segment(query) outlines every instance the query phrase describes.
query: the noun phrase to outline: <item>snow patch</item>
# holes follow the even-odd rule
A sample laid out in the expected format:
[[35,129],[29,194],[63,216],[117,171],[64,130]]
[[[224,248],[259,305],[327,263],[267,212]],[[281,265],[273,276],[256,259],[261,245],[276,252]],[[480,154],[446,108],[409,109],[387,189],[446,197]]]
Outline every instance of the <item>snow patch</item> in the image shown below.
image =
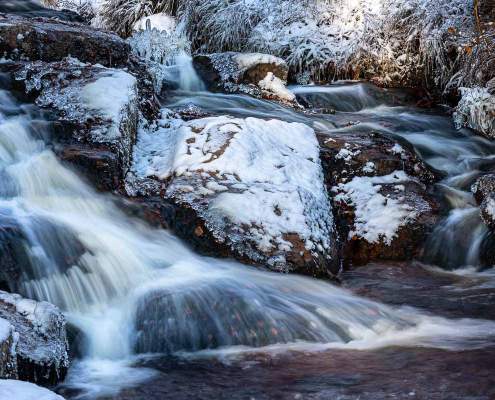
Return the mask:
[[362,171],[365,173],[373,173],[375,170],[375,164],[372,162],[368,162],[363,166]]
[[494,220],[495,220],[495,199],[494,197],[490,197],[484,202],[483,207],[483,211]]
[[343,149],[342,147],[336,155],[335,158],[339,160],[344,160],[345,162],[349,162],[352,158],[360,154],[362,152],[358,149],[352,150],[350,143],[345,143]]
[[391,154],[401,155],[401,156],[405,154],[405,151],[403,147],[397,143],[395,143],[393,147],[389,150]]
[[120,125],[122,121],[123,114],[128,104],[134,102],[137,96],[136,78],[126,72],[118,70],[112,70],[104,73],[95,81],[84,86],[81,91],[81,96],[84,103],[87,108],[96,111],[112,123],[105,135],[110,139],[117,138],[120,134]]
[[391,174],[385,176],[369,177],[354,177],[349,183],[342,183],[332,188],[332,191],[336,193],[334,200],[338,202],[343,202],[353,205],[355,209],[355,216],[354,229],[349,232],[349,239],[356,236],[362,238],[371,243],[377,243],[382,241],[389,246],[397,234],[399,228],[414,220],[417,215],[416,211],[406,204],[399,198],[392,198],[380,193],[383,184],[400,184],[400,183],[414,180],[403,171],[396,171]]
[[262,90],[267,92],[273,95],[282,100],[289,102],[295,101],[296,97],[286,86],[285,82],[279,78],[275,76],[272,72],[268,72],[265,78],[258,83],[258,85]]
[[0,318],[0,343],[2,343],[6,341],[11,336],[13,332],[13,328],[9,321],[5,320],[7,319]]
[[13,380],[0,380],[0,399],[25,400],[64,400],[64,398],[47,389],[28,382]]
[[256,66],[260,64],[272,64],[281,67],[286,67],[286,64],[284,60],[278,57],[269,54],[257,53],[243,53],[235,56],[234,59],[238,66],[242,69],[249,69]]

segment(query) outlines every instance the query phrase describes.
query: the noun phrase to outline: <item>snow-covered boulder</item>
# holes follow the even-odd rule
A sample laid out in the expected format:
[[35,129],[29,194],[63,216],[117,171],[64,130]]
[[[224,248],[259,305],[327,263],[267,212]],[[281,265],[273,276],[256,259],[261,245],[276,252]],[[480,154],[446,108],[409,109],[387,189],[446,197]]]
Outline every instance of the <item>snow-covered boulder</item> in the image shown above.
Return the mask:
[[265,265],[276,271],[294,271],[315,275],[335,274],[338,270],[336,238],[330,204],[324,184],[323,173],[319,158],[319,147],[314,131],[306,125],[272,120],[268,121],[252,118],[242,119],[220,116],[185,122],[179,119],[164,119],[156,131],[141,132],[135,147],[132,179],[128,185],[128,192],[133,195],[159,193],[181,209],[168,222],[184,238],[211,254],[231,256],[250,263]]
[[376,133],[362,133],[352,132],[333,136],[319,135],[321,146],[321,155],[327,183],[332,193],[333,209],[341,239],[345,241],[343,254],[347,261],[357,265],[366,263],[372,260],[401,260],[413,258],[418,252],[428,233],[436,222],[436,203],[427,193],[425,185],[432,183],[436,180],[435,174],[404,144],[402,145]]
[[472,187],[472,191],[476,200],[480,206],[480,210],[481,216],[484,222],[490,229],[495,230],[495,174],[488,174],[479,178],[476,182]]
[[66,335],[66,324],[64,316],[58,308],[48,302],[39,302],[24,298],[19,295],[0,291],[0,318],[7,321],[12,327],[18,340],[15,349],[17,356],[17,371],[20,379],[43,384],[55,384],[64,378],[69,363],[67,351],[68,347]]
[[86,64],[72,58],[68,58],[60,62],[48,63],[40,61],[24,65],[16,74],[16,80],[23,85],[27,93],[35,97],[36,104],[53,112],[58,120],[59,126],[56,140],[64,145],[56,149],[62,159],[75,165],[84,173],[89,176],[99,189],[112,190],[118,187],[128,168],[136,134],[139,110],[138,87],[137,79],[128,72],[96,65]]
[[84,62],[97,63],[110,67],[126,65],[130,52],[129,46],[123,39],[112,33],[95,29],[82,24],[43,18],[29,19],[9,14],[0,14],[0,55],[17,60],[30,60],[59,61],[69,56],[77,58]]
[[16,349],[18,337],[12,325],[6,319],[0,318],[0,379],[13,378],[17,378],[17,364]]
[[468,127],[491,139],[495,139],[495,77],[492,81],[493,88],[484,87],[460,88],[461,96],[462,96],[453,115],[455,124],[457,128]]
[[258,53],[245,53],[228,52],[224,53],[204,54],[195,56],[193,60],[195,69],[211,91],[240,92],[254,96],[277,100],[292,105],[296,104],[295,95],[288,90],[286,86],[288,71],[288,67],[283,59],[270,55]]
[[0,380],[0,399],[25,400],[64,400],[64,398],[49,390],[31,383],[15,380],[8,379],[4,380]]
[[406,260],[415,257],[421,245],[436,221],[432,204],[425,196],[424,188],[413,178],[401,171],[396,171],[390,175],[370,177],[364,176],[355,177],[347,183],[342,183],[332,188],[334,193],[333,202],[339,221],[344,222],[339,227],[346,226],[340,231],[347,231],[347,236],[342,238],[348,241],[344,253],[349,261],[357,265],[366,263],[372,260]]

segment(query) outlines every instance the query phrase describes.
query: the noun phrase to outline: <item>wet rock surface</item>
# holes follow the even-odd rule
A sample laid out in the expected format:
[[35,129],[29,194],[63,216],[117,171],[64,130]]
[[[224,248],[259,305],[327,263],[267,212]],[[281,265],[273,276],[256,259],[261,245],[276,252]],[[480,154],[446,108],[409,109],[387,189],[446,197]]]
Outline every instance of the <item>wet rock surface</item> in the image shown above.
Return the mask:
[[132,148],[135,139],[138,121],[138,87],[136,78],[124,71],[83,63],[76,59],[68,58],[62,61],[50,63],[39,61],[22,65],[15,75],[17,81],[27,93],[34,97],[37,105],[52,112],[57,121],[55,132],[56,151],[61,159],[74,165],[94,182],[99,190],[116,190],[129,167]]
[[10,323],[16,333],[18,340],[15,350],[17,357],[17,372],[19,379],[47,385],[56,384],[64,378],[68,367],[68,347],[66,335],[65,319],[60,310],[52,304],[45,302],[39,302],[24,298],[19,295],[0,291],[0,317]]
[[23,270],[30,264],[24,247],[25,241],[24,235],[18,224],[14,222],[10,216],[0,214],[0,290],[10,290],[13,282],[19,282]]
[[347,262],[357,265],[365,264],[371,260],[405,260],[414,258],[420,251],[421,245],[436,223],[438,205],[435,200],[428,192],[428,186],[437,179],[436,174],[423,163],[407,145],[398,143],[375,132],[353,132],[331,136],[320,134],[318,138],[321,146],[321,156],[327,184],[332,194],[333,209],[341,238],[345,241],[343,253]]
[[[335,398],[349,400],[381,400],[386,398],[432,400],[469,399],[488,400],[495,396],[493,357],[495,357],[495,346],[480,349],[464,350],[446,350],[417,347],[391,347],[374,350],[343,350],[335,349],[313,353],[307,353],[294,351],[278,354],[262,352],[234,357],[226,356],[225,362],[206,357],[197,359],[165,357],[143,362],[139,365],[157,369],[160,375],[144,384],[121,392],[115,398],[119,400],[189,398],[200,392],[206,398],[244,399],[252,397],[262,399],[324,399]],[[346,288],[360,295],[395,306],[413,306],[436,315],[452,318],[471,318],[494,319],[495,315],[492,306],[495,294],[495,275],[456,275],[417,264],[403,263],[387,263],[383,264],[372,264],[345,272],[343,278]],[[62,392],[69,399],[78,394]]]
[[130,52],[129,45],[122,39],[114,34],[92,28],[82,24],[38,17],[34,18],[24,18],[20,16],[11,14],[0,14],[0,55],[17,60],[40,60],[48,62],[60,61],[69,55],[82,61],[109,67],[126,66]]
[[495,319],[495,311],[492,306],[495,296],[495,275],[488,272],[479,274],[473,271],[471,273],[457,274],[430,267],[419,263],[374,263],[365,266],[348,270],[343,273],[343,286],[357,294],[374,300],[395,306],[412,306],[432,313],[450,318],[468,318]]
[[[455,351],[421,348],[402,348],[393,347],[371,351],[335,350],[310,354],[293,353],[273,356],[261,354],[224,363],[209,359],[192,361],[169,359],[157,359],[145,365],[160,370],[160,375],[143,385],[123,391],[113,398],[119,400],[141,400],[188,399],[202,393],[200,398],[237,399],[253,398],[260,399],[308,399],[375,400],[392,399],[446,400],[463,398],[467,399],[488,400],[495,396],[492,359],[495,355],[495,347],[479,350]],[[63,393],[69,399],[74,398]]]
[[49,18],[54,18],[65,21],[82,22],[84,21],[77,13],[67,10],[57,10],[45,8],[38,2],[34,0],[8,0],[0,4],[0,13],[5,13],[14,14],[28,18],[40,17]]

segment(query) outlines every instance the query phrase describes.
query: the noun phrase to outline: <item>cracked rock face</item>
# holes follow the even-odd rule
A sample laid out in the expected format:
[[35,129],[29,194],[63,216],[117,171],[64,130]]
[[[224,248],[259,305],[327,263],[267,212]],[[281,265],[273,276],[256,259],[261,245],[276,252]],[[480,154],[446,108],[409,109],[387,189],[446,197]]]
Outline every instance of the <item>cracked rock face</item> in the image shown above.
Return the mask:
[[82,61],[94,64],[99,64],[109,67],[125,66],[128,60],[130,52],[129,46],[123,39],[112,33],[98,30],[82,24],[45,18],[24,18],[20,16],[9,14],[0,14],[0,56],[16,60],[40,60],[48,62],[60,61],[69,55]]
[[27,93],[35,96],[35,102],[40,106],[54,113],[58,121],[55,140],[59,145],[55,148],[61,159],[74,165],[93,180],[99,190],[116,190],[129,167],[133,144],[135,140],[139,109],[137,79],[129,73],[115,69],[83,63],[73,58],[67,58],[60,62],[48,63],[40,61],[23,65],[16,73],[16,80],[22,84]]
[[[64,316],[56,306],[46,302],[39,302],[24,298],[19,295],[0,291],[0,322],[5,321],[11,326],[13,340],[7,339],[2,347],[11,344],[11,350],[16,357],[17,369],[16,373],[20,379],[42,384],[55,384],[64,378],[69,362],[67,351],[68,347],[66,335],[66,324]],[[9,372],[12,377],[13,372]]]
[[434,200],[427,192],[425,185],[434,182],[436,178],[435,174],[407,147],[376,133],[342,133],[337,136],[320,135],[321,154],[326,180],[332,194],[332,199],[336,222],[341,237],[344,242],[344,251],[346,261],[355,265],[361,265],[373,260],[402,260],[409,259],[417,255],[428,233],[436,222],[437,206]]
[[312,275],[333,275],[339,270],[335,232],[330,205],[324,184],[317,140],[313,130],[305,125],[274,120],[268,121],[252,118],[211,117],[185,122],[178,119],[164,119],[155,132],[141,133],[135,148],[132,181],[128,182],[128,192],[133,195],[156,193],[160,195],[190,215],[181,221],[176,218],[183,213],[175,214],[175,225],[184,222],[190,225],[191,237],[211,250],[218,246],[222,255],[233,256],[245,262],[267,265],[274,270],[303,272]]

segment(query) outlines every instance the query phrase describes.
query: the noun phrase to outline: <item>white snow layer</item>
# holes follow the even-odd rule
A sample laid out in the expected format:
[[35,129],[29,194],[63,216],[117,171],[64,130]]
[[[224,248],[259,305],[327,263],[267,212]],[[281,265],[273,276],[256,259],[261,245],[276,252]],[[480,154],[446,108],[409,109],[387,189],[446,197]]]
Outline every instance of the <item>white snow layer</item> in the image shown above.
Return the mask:
[[12,334],[13,332],[13,327],[10,323],[10,322],[2,318],[0,318],[0,344],[7,340]]
[[112,70],[108,69],[95,81],[84,86],[81,91],[81,97],[86,107],[98,112],[102,117],[111,122],[111,125],[105,136],[110,139],[117,138],[120,134],[119,128],[127,107],[131,103],[137,98],[137,82],[135,77],[121,70]]
[[[333,239],[333,223],[329,200],[324,186],[323,173],[319,158],[319,146],[313,129],[303,124],[252,118],[243,119],[221,116],[185,122],[178,120],[168,120],[155,132],[141,133],[135,147],[133,172],[137,177],[157,177],[162,180],[171,178],[172,182],[167,190],[167,195],[191,204],[207,222],[218,240],[228,240],[235,245],[250,240],[263,252],[289,251],[292,245],[285,235],[297,234],[308,250],[313,251],[328,249]],[[236,231],[226,236],[226,224],[233,224]]]
[[490,138],[495,138],[495,96],[490,93],[487,88],[477,87],[471,88],[459,88],[462,96],[454,114],[454,121],[457,128],[468,127],[477,131]]
[[13,380],[0,380],[0,399],[23,400],[64,400],[64,398],[47,389],[28,382]]
[[286,86],[285,82],[279,78],[275,76],[272,72],[268,72],[265,78],[258,83],[258,86],[264,91],[271,95],[275,96],[280,99],[284,101],[293,102],[296,98],[295,94],[290,91]]
[[286,65],[285,61],[278,57],[272,55],[261,53],[246,53],[240,54],[235,56],[235,61],[240,69],[248,69],[260,64],[273,64],[278,66],[285,67]]
[[[395,198],[387,197],[379,192],[382,188],[381,184],[399,184],[403,182],[414,180],[403,171],[396,171],[391,174],[385,176],[367,177],[356,177],[347,183],[342,183],[331,189],[336,192],[335,201],[343,201],[354,206],[355,210],[355,216],[354,229],[349,232],[349,239],[356,236],[362,238],[371,243],[377,243],[381,241],[389,246],[397,233],[399,228],[414,219],[417,215],[413,208],[403,202],[401,198]],[[404,186],[396,185],[396,190],[404,190]]]
[[493,197],[489,197],[485,202],[483,205],[484,206],[483,209],[489,217],[490,217],[495,220],[495,198]]

